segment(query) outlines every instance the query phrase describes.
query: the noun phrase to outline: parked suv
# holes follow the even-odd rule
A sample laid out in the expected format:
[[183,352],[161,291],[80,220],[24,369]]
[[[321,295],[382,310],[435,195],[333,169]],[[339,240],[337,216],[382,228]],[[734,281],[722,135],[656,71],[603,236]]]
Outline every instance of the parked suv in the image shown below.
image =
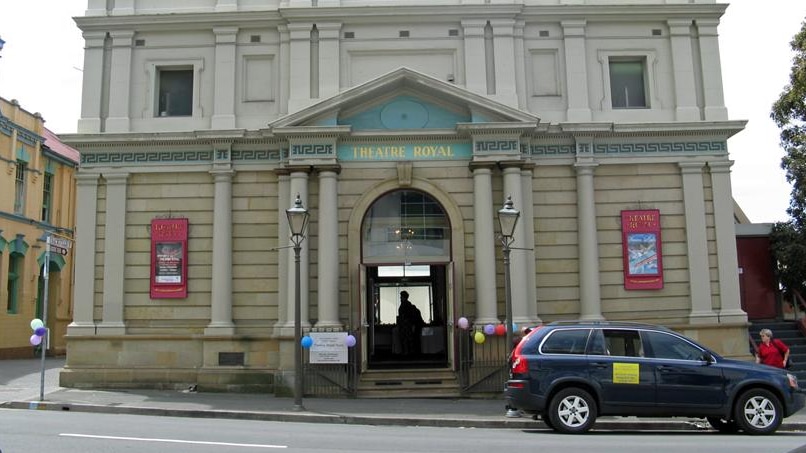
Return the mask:
[[505,392],[508,405],[541,418],[548,426],[561,433],[583,433],[592,428],[597,417],[603,415],[634,416],[678,416],[704,418],[721,433],[742,431],[748,434],[771,434],[778,429],[783,419],[795,413],[804,406],[804,395],[799,389],[796,377],[785,370],[743,361],[726,359],[691,340],[665,327],[643,324],[607,322],[560,322],[536,327],[517,345],[510,359],[510,375]]

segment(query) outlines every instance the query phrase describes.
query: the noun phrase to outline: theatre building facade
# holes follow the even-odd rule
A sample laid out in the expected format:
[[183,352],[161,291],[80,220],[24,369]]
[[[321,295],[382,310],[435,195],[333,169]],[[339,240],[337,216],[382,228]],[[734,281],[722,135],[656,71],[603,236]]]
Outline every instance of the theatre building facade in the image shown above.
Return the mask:
[[[508,198],[519,212],[509,266],[512,320],[519,327],[560,320],[642,321],[667,325],[730,357],[747,357],[746,315],[741,309],[727,139],[743,129],[745,122],[729,120],[723,97],[717,27],[727,5],[708,0],[676,1],[513,0],[507,1],[238,0],[122,1],[89,0],[85,15],[76,19],[86,41],[82,113],[77,134],[62,137],[82,154],[77,179],[75,317],[67,332],[68,354],[61,385],[88,387],[182,387],[223,390],[259,389],[287,395],[293,381],[296,310],[304,333],[306,371],[333,365],[326,380],[339,381],[346,375],[345,391],[361,396],[364,384],[380,375],[455,382],[455,394],[473,390],[473,368],[489,357],[501,369],[507,349],[501,334],[506,315],[506,281],[497,214]],[[310,215],[297,272],[286,212],[298,199]],[[397,314],[403,290],[420,310],[424,322],[411,349]],[[306,372],[306,394],[318,386]],[[501,391],[501,373],[493,375],[495,391]]]

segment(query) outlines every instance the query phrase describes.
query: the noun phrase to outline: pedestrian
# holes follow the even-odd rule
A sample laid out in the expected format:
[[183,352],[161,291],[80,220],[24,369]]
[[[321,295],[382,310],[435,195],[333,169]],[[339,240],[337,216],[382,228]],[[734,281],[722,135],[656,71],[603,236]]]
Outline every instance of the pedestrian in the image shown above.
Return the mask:
[[769,329],[765,328],[760,330],[761,344],[758,345],[755,362],[779,368],[785,368],[789,357],[790,351],[789,347],[780,340],[773,338],[773,332]]
[[409,294],[406,290],[400,292],[401,303],[398,310],[397,325],[400,337],[402,354],[408,356],[420,353],[420,337],[422,328],[425,324],[420,311],[409,299]]

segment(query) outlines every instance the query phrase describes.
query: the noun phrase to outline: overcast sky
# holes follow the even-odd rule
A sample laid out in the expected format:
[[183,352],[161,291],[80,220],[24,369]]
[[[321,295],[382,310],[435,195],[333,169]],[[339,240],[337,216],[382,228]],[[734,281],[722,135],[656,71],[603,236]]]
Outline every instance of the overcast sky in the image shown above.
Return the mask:
[[[806,17],[806,0],[733,0],[723,17],[719,29],[725,97],[730,119],[749,121],[746,129],[728,141],[731,158],[735,163],[732,169],[733,195],[752,222],[772,222],[786,220],[790,189],[780,164],[783,153],[779,145],[777,128],[769,118],[770,107],[787,83],[792,57],[789,44]],[[0,37],[7,42],[0,54],[0,96],[9,99],[17,99],[26,110],[42,113],[48,128],[57,133],[74,133],[79,116],[83,59],[83,40],[71,17],[82,15],[88,0],[4,0],[0,22]]]

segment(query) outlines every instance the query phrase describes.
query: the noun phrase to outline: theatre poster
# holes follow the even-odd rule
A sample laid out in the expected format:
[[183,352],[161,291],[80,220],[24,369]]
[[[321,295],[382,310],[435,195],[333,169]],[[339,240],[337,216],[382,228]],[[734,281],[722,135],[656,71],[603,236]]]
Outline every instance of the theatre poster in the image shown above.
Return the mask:
[[179,298],[187,298],[187,258],[188,218],[161,218],[151,220],[151,274],[150,295],[152,299]]
[[663,289],[662,247],[659,210],[626,210],[621,212],[623,257],[624,277],[624,288],[629,290]]

